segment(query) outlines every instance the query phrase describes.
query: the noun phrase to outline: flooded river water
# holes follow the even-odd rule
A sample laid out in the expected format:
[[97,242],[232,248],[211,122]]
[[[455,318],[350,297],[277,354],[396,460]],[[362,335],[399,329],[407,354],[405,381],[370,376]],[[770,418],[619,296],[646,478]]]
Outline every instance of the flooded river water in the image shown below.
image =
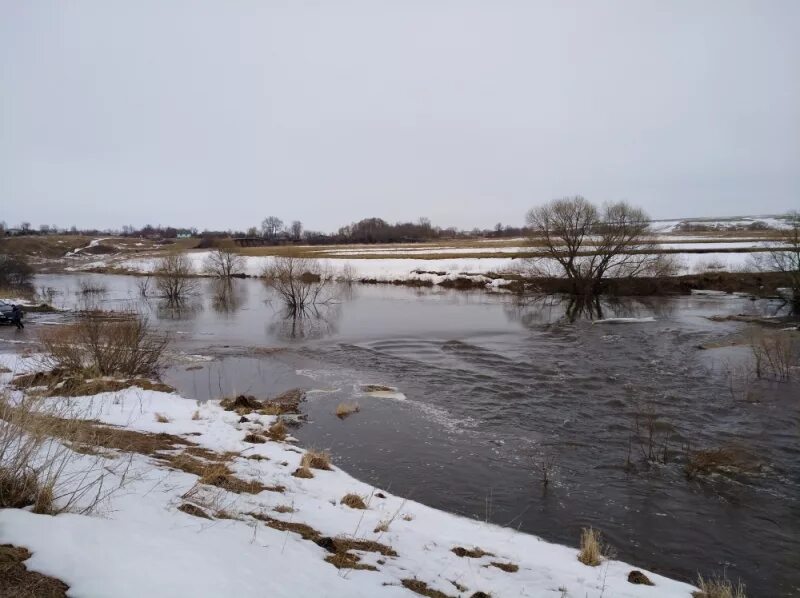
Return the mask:
[[[102,307],[128,306],[147,311],[156,325],[174,335],[174,349],[186,355],[163,376],[185,396],[203,401],[236,392],[265,397],[296,386],[313,389],[303,407],[309,421],[293,432],[303,445],[329,450],[337,464],[363,480],[428,505],[536,534],[552,541],[576,545],[582,526],[599,528],[620,559],[684,580],[726,569],[728,577],[746,581],[750,596],[800,596],[800,387],[795,383],[753,385],[748,401],[731,391],[731,373],[746,356],[744,348],[701,349],[739,335],[744,324],[708,320],[712,314],[771,313],[777,304],[734,297],[688,296],[604,304],[603,321],[564,318],[566,305],[550,299],[520,301],[511,295],[389,286],[356,286],[339,289],[335,301],[300,319],[287,318],[260,281],[238,279],[223,300],[211,281],[203,281],[201,293],[179,312],[138,296],[135,277],[95,276],[108,290],[92,298]],[[687,451],[731,446],[749,455],[755,464],[748,472],[689,479],[684,473]],[[80,299],[76,275],[38,276],[37,286],[55,288],[54,303],[73,308]],[[1,329],[0,340],[30,340],[37,328],[64,320],[62,315],[31,314],[25,332]],[[646,461],[641,422],[653,423],[660,458]],[[333,414],[338,402],[357,401],[361,411],[342,421]],[[368,393],[363,385],[393,386],[397,392]]]

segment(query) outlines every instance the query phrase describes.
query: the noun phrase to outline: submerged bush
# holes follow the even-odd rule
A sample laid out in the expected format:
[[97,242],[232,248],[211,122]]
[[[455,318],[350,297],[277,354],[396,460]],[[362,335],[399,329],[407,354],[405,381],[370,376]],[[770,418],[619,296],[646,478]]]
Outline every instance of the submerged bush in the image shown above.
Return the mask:
[[0,254],[0,288],[5,287],[20,287],[30,285],[34,272],[26,257],[18,254]]

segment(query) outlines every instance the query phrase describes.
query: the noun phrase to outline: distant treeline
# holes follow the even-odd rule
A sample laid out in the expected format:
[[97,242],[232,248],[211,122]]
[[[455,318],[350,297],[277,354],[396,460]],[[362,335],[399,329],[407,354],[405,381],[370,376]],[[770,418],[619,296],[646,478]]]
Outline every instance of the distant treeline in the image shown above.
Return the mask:
[[60,228],[54,225],[42,225],[35,229],[28,223],[22,223],[19,227],[9,228],[0,221],[0,235],[70,235],[93,236],[110,235],[126,237],[161,239],[194,238],[210,240],[232,238],[260,239],[262,244],[282,245],[299,243],[316,245],[331,244],[369,244],[406,242],[410,243],[449,239],[483,237],[506,238],[526,235],[527,229],[520,227],[505,226],[499,223],[491,229],[473,229],[469,231],[460,230],[454,227],[444,228],[433,226],[428,218],[421,218],[415,222],[400,222],[393,224],[379,218],[367,218],[340,228],[334,234],[304,229],[301,221],[294,221],[285,227],[283,221],[275,217],[264,219],[260,227],[251,227],[246,230],[202,230],[149,224],[140,228],[126,225],[119,229],[80,229],[76,227]]

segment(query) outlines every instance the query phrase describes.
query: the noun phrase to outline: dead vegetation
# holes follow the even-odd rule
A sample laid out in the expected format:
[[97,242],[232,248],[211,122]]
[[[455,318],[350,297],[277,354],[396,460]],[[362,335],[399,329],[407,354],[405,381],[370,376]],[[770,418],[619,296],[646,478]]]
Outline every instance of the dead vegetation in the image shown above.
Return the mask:
[[157,291],[171,304],[180,304],[197,289],[197,280],[193,278],[194,270],[190,258],[185,254],[176,252],[169,254],[159,259],[154,272]]
[[24,548],[8,544],[0,546],[0,596],[5,596],[17,598],[66,598],[69,587],[61,581],[27,569],[24,562],[32,556],[30,552]]
[[45,355],[44,360],[49,369],[87,379],[105,376],[152,377],[157,375],[162,364],[162,359],[169,340],[167,336],[155,333],[152,329],[146,316],[131,313],[103,312],[92,312],[73,324],[44,329],[39,336]]
[[32,505],[34,512],[53,514],[62,512],[91,513],[123,484],[130,460],[120,460],[110,464],[110,456],[99,450],[98,433],[93,423],[79,418],[66,400],[45,402],[41,397],[25,396],[15,401],[0,395],[0,507],[20,508]]
[[341,499],[340,503],[353,509],[360,509],[362,510],[368,508],[362,497],[356,494],[352,493],[348,493]]
[[207,513],[204,509],[198,506],[191,503],[182,503],[178,508],[178,510],[187,514],[197,517],[212,520],[212,516]]
[[297,478],[304,479],[310,479],[314,478],[314,474],[309,468],[305,467],[298,467],[292,474],[292,476]]
[[452,598],[451,596],[440,591],[428,587],[427,583],[417,579],[403,579],[401,582],[405,588],[417,594],[431,598]]
[[267,431],[267,434],[270,439],[274,441],[284,441],[288,435],[288,429],[286,425],[283,420],[279,419],[270,426]]
[[751,473],[759,471],[761,466],[758,460],[752,455],[743,449],[735,446],[728,446],[719,448],[691,451],[687,451],[687,461],[684,467],[684,472],[689,479],[716,474],[728,474]]
[[20,375],[14,378],[12,382],[13,386],[20,390],[32,390],[41,387],[45,388],[42,394],[49,397],[71,397],[86,396],[103,393],[118,392],[127,388],[136,387],[143,389],[169,393],[174,392],[174,388],[161,382],[139,377],[128,378],[122,377],[86,377],[92,374],[88,372],[70,372],[58,369],[47,372],[38,372]]
[[303,455],[301,459],[301,467],[323,470],[332,470],[330,459],[330,455],[326,452],[309,449]]
[[451,550],[455,555],[464,558],[481,558],[485,556],[495,556],[491,553],[483,550],[477,547],[470,549],[465,548],[460,546],[456,546]]
[[724,576],[721,578],[716,576],[706,579],[699,575],[698,578],[698,586],[700,590],[692,594],[693,598],[746,598],[746,587],[740,582],[735,585]]
[[279,513],[283,514],[290,513],[294,513],[295,511],[294,507],[290,505],[278,505],[273,508],[273,511]]
[[170,423],[170,421],[169,417],[161,413],[155,413],[155,418],[156,422],[161,423]]
[[158,455],[159,459],[176,469],[198,476],[198,483],[213,486],[237,494],[257,494],[263,491],[268,491],[281,493],[285,491],[284,487],[279,485],[273,486],[266,486],[258,481],[246,481],[234,475],[225,463],[225,455],[219,455],[217,461],[210,461],[202,460],[182,452],[174,455]]
[[580,541],[580,551],[577,559],[582,563],[589,566],[599,566],[603,560],[610,557],[610,551],[608,547],[602,543],[600,532],[590,527],[582,529]]
[[349,416],[360,411],[360,407],[358,403],[354,402],[342,402],[337,405],[335,412],[335,414],[339,419],[344,419]]
[[750,335],[750,345],[752,353],[756,378],[771,378],[783,382],[791,379],[794,368],[800,365],[800,360],[792,333],[786,331],[768,332],[758,329],[752,331]]
[[305,391],[298,389],[293,389],[283,393],[275,398],[266,400],[259,400],[252,396],[248,395],[241,395],[231,398],[225,398],[220,401],[220,406],[227,411],[233,411],[242,416],[251,414],[255,412],[264,415],[294,415],[299,414],[299,404],[305,399]]
[[493,566],[504,571],[508,573],[514,573],[519,570],[519,566],[515,564],[511,563],[502,562],[498,562],[492,561],[489,566]]

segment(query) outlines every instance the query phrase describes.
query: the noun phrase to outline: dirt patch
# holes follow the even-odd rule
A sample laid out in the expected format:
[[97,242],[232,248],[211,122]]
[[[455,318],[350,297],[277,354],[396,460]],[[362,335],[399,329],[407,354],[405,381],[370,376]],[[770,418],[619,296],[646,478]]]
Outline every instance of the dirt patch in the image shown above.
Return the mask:
[[32,556],[27,549],[7,544],[0,546],[0,596],[6,596],[18,598],[66,598],[69,587],[60,580],[27,570],[24,562]]
[[449,595],[437,590],[428,587],[426,583],[420,580],[412,579],[402,579],[402,585],[407,589],[417,594],[431,598],[454,598]]
[[348,569],[359,570],[378,571],[375,566],[360,563],[360,556],[349,553],[337,553],[326,556],[324,560],[339,569]]
[[243,441],[248,443],[255,444],[261,444],[266,443],[266,438],[257,434],[249,433],[243,439]]
[[470,549],[458,546],[450,550],[457,556],[464,558],[481,558],[484,556],[494,556],[493,554],[485,551],[477,547]]
[[637,585],[643,585],[654,586],[653,582],[643,573],[637,570],[632,570],[629,574],[627,579],[629,583]]
[[493,566],[504,571],[508,573],[516,573],[519,569],[518,565],[512,563],[496,562],[491,562],[490,566]]
[[178,507],[178,510],[193,516],[210,520],[213,518],[206,513],[203,509],[197,506],[190,503],[184,503]]

